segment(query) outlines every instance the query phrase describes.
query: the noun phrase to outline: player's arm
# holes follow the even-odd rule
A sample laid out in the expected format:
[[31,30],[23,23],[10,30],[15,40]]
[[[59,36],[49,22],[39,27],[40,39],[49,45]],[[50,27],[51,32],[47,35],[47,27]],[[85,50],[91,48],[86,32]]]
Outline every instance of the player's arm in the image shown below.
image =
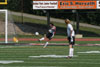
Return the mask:
[[71,24],[70,26],[70,35],[72,43],[73,41],[73,37],[72,36],[73,28]]
[[72,34],[73,30],[72,29],[70,35],[72,38]]

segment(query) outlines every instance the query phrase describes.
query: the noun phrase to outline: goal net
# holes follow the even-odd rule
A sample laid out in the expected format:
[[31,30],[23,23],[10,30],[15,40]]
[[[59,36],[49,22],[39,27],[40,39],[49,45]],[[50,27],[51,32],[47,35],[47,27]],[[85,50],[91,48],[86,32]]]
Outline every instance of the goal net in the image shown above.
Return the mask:
[[15,25],[11,14],[10,11],[6,10],[0,10],[0,43],[14,43],[13,40],[13,39],[16,34],[15,30],[15,26],[13,25]]

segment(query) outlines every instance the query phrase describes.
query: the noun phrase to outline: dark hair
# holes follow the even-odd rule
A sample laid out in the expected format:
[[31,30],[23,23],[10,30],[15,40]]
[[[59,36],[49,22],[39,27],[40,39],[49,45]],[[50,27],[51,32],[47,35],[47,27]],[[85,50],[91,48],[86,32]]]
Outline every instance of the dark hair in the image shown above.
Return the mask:
[[51,22],[50,24],[54,26],[53,22],[52,24]]

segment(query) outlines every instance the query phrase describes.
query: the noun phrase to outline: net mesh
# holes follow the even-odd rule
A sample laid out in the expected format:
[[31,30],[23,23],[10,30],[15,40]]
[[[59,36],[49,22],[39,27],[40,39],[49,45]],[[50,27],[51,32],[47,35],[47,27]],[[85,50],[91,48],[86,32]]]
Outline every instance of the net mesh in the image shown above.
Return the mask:
[[[13,43],[13,39],[15,36],[16,35],[15,30],[14,22],[10,11],[8,11],[7,14],[8,19],[6,20],[8,21],[7,26],[7,37],[8,43]],[[6,26],[5,28],[6,18],[6,12],[4,11],[0,11],[0,40],[1,38],[0,43],[5,43],[5,37],[6,31],[5,30]]]

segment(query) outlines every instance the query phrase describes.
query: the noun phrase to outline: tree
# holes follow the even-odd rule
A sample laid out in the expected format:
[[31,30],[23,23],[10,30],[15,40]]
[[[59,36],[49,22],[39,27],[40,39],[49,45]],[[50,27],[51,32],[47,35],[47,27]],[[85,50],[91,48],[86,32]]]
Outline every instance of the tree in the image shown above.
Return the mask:
[[8,3],[7,8],[11,10],[18,11],[22,10],[21,9],[21,0],[9,0]]

